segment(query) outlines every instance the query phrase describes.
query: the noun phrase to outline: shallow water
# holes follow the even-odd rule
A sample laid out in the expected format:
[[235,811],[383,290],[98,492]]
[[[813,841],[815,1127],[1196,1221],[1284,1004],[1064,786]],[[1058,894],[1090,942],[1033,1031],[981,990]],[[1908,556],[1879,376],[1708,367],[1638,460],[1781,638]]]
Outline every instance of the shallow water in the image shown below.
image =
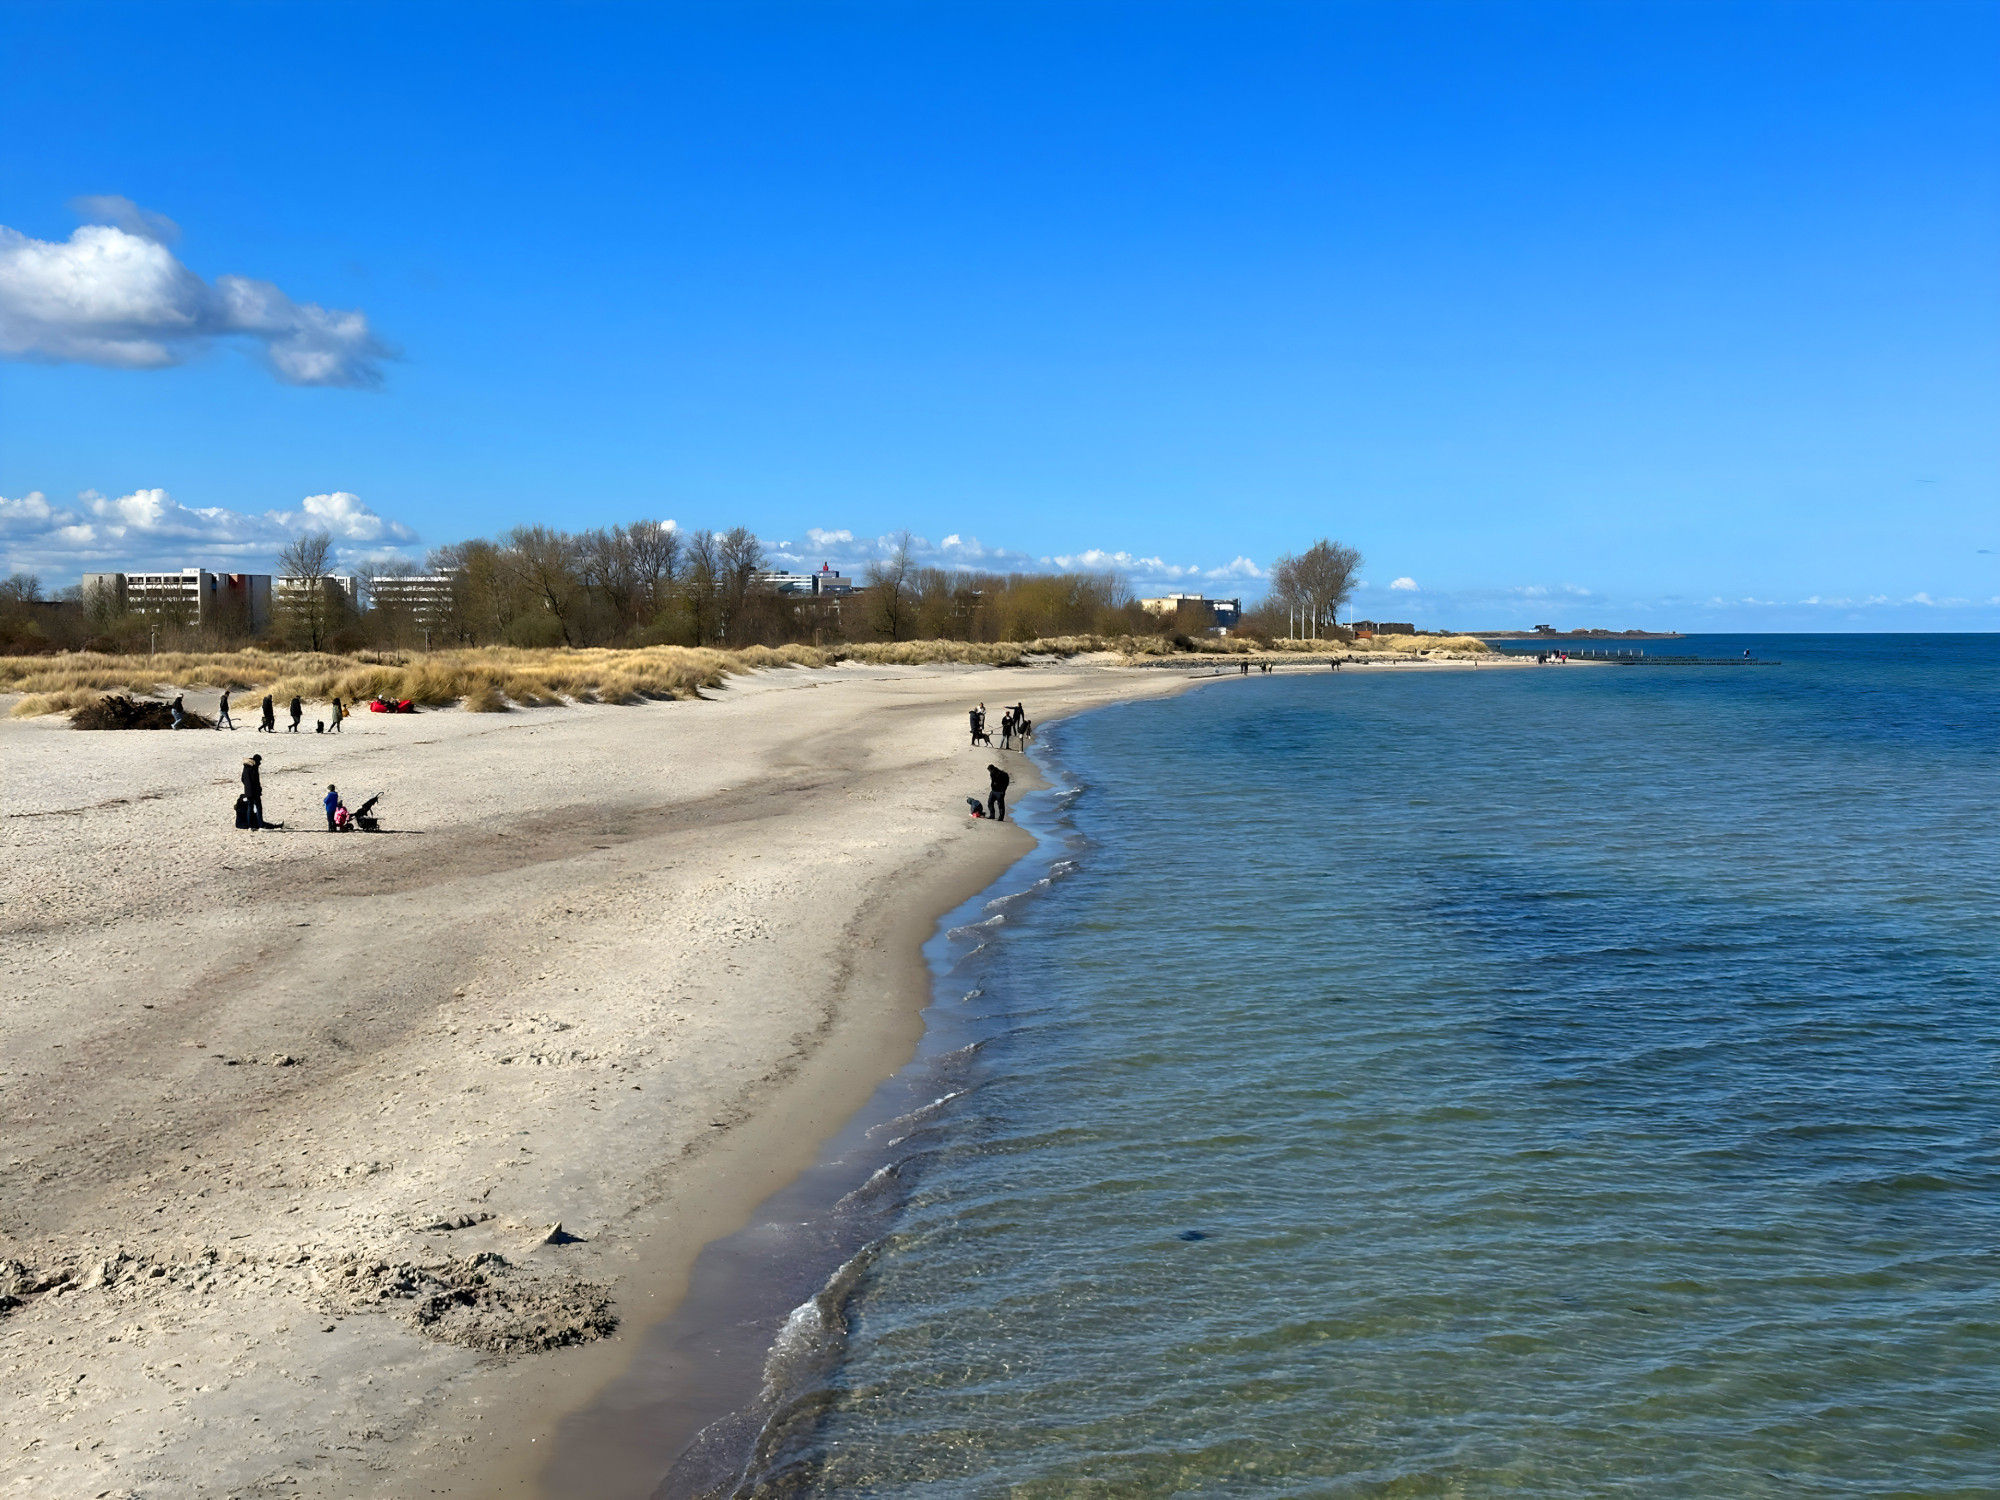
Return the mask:
[[745,1488],[766,1495],[1990,1496],[2000,1490],[2000,926],[2000,637],[1770,637],[1690,642],[1705,655],[1755,649],[1784,666],[1257,677],[1091,714],[1053,730],[1047,748],[1071,795],[1042,817],[1066,877],[955,946],[939,1007],[954,1044],[954,1093],[912,1134],[878,1238],[811,1313],[819,1349],[784,1393]]

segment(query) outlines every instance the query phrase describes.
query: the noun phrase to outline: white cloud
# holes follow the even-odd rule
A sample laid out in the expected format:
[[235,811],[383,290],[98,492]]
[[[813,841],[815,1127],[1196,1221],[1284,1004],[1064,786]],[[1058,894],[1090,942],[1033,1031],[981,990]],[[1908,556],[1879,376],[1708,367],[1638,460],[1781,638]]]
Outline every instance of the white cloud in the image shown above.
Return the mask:
[[[915,534],[910,537],[911,553],[920,566],[987,572],[1048,571],[1119,572],[1141,592],[1196,583],[1241,584],[1264,580],[1266,571],[1242,554],[1222,565],[1174,564],[1157,555],[1142,555],[1126,549],[1088,548],[1074,553],[1039,555],[984,543],[977,537],[954,531],[935,544]],[[898,534],[859,539],[850,529],[808,528],[804,545],[765,540],[765,546],[772,566],[790,569],[816,569],[826,562],[842,573],[859,576],[870,562],[887,556],[897,546]]]
[[135,236],[164,244],[175,243],[181,236],[180,226],[167,216],[145,209],[122,195],[85,195],[70,200],[70,207],[84,223],[113,226]]
[[243,337],[257,345],[278,380],[297,385],[371,387],[381,383],[381,362],[393,352],[372,334],[364,313],[295,302],[270,282],[226,274],[211,284],[182,264],[163,242],[179,232],[172,222],[119,197],[77,199],[79,209],[114,222],[84,224],[65,242],[41,241],[0,225],[0,356],[51,362],[79,362],[124,369],[158,369],[180,363],[216,338]]
[[1391,591],[1416,591],[1418,586],[1414,579],[1408,576],[1403,576],[1392,581],[1388,586]]
[[334,537],[337,554],[350,563],[418,540],[411,528],[381,516],[350,492],[305,496],[294,509],[251,514],[223,508],[191,508],[176,502],[165,489],[151,488],[114,498],[84,490],[74,506],[52,505],[40,491],[15,500],[0,497],[0,544],[10,569],[104,571],[232,564],[265,568],[285,541],[301,530],[325,530]]

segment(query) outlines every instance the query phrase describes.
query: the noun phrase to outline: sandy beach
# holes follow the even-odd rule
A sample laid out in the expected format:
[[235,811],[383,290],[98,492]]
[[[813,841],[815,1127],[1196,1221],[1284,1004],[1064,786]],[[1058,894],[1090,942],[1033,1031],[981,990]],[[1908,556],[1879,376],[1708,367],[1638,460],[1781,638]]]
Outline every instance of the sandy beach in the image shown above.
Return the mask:
[[[3,721],[5,1121],[0,1253],[9,1382],[0,1406],[1,1493],[42,1496],[531,1494],[551,1427],[620,1369],[635,1332],[671,1308],[701,1245],[737,1227],[912,1052],[928,987],[919,948],[940,915],[990,882],[1027,847],[1027,835],[965,815],[995,753],[966,747],[965,708],[1024,699],[1042,722],[1096,703],[1178,690],[1178,675],[1077,665],[1026,669],[850,667],[756,673],[701,702],[352,718],[341,735],[74,732],[58,719]],[[327,835],[318,800],[332,781],[351,805],[382,790],[387,835]],[[283,831],[240,833],[229,816],[243,757],[263,753],[267,813]]]

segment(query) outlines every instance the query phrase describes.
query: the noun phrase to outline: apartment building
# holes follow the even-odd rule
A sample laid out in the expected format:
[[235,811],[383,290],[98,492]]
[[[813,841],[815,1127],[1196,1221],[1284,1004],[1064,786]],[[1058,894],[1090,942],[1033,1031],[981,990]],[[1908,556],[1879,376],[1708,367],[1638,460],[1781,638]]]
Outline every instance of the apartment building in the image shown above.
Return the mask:
[[119,608],[195,625],[231,627],[255,634],[268,628],[271,620],[273,589],[271,575],[239,573],[214,573],[196,566],[171,572],[87,573],[82,578],[85,601],[109,596]]

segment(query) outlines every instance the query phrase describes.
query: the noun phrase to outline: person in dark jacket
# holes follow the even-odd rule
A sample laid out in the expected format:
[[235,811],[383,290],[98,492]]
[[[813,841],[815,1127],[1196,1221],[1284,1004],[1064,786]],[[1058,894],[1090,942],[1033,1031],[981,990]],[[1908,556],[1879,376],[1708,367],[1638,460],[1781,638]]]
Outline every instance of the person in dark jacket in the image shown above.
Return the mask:
[[230,692],[226,687],[221,695],[215,728],[219,732],[226,727],[233,732],[236,727],[230,712]]
[[262,716],[258,732],[275,732],[275,724],[274,701],[272,696],[268,694],[262,698]]
[[177,695],[170,707],[173,730],[182,729],[185,716],[183,696]]
[[1011,776],[999,766],[989,763],[990,788],[987,803],[987,815],[997,821],[1006,821],[1005,799]]
[[265,826],[262,812],[261,793],[261,754],[245,759],[241,775],[243,797],[247,800],[248,826],[258,828]]
[[983,716],[980,708],[974,708],[969,711],[971,745],[976,748],[981,739],[983,728]]
[[303,712],[302,698],[295,695],[290,704],[290,732],[297,733],[299,730]]

